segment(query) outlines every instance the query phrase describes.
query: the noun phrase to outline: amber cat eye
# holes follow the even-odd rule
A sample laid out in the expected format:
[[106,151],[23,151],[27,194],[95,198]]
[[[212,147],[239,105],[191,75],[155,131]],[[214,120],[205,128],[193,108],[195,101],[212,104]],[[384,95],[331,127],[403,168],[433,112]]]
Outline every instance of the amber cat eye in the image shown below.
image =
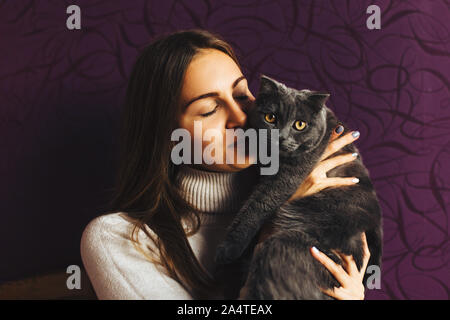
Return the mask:
[[266,114],[265,115],[265,121],[267,121],[269,123],[274,123],[276,119],[275,115],[272,113],[268,113]]
[[295,129],[299,131],[303,130],[306,126],[306,123],[302,121],[298,120],[294,123],[294,125]]

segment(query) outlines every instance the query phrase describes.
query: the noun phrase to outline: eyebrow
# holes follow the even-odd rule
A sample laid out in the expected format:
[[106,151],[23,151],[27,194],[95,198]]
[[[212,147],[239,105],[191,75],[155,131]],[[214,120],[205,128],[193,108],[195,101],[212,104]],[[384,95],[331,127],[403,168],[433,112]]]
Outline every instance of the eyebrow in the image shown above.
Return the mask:
[[[196,97],[192,99],[184,106],[184,110],[192,103],[195,101],[209,97],[212,97],[219,96],[219,93],[217,92],[208,92],[210,93],[203,94]],[[241,80],[245,79],[245,76],[241,76],[235,80],[232,85],[231,88],[234,89]]]

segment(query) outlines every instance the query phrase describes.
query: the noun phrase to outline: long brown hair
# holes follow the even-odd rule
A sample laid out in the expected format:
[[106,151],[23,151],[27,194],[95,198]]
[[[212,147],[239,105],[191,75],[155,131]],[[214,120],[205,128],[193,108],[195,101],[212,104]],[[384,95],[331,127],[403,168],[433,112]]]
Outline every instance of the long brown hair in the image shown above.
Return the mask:
[[[217,292],[219,283],[204,270],[194,254],[186,237],[197,232],[200,225],[199,212],[189,205],[180,195],[175,182],[177,168],[170,160],[171,149],[173,145],[170,139],[171,133],[176,127],[176,121],[181,113],[179,99],[186,70],[191,61],[200,49],[217,49],[229,55],[240,68],[237,58],[230,45],[217,35],[204,30],[191,29],[160,36],[144,49],[135,63],[131,73],[126,93],[120,137],[120,148],[115,190],[109,212],[125,212],[134,225],[131,237],[134,244],[139,242],[135,237],[136,231],[143,230],[156,246],[158,259],[147,256],[150,260],[163,266],[169,276],[176,280],[196,298],[207,298]],[[189,226],[189,232],[183,228],[182,220]],[[146,230],[146,225],[154,232],[155,236]]]

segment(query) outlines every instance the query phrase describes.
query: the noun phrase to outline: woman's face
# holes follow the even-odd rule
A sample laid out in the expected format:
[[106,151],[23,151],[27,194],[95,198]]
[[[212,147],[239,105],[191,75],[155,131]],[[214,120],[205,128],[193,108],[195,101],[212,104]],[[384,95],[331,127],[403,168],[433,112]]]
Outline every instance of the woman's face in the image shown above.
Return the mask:
[[[186,72],[181,94],[181,103],[182,113],[177,125],[189,131],[192,141],[191,155],[193,160],[195,150],[193,141],[197,140],[201,144],[202,164],[194,164],[194,166],[211,171],[239,171],[248,167],[253,163],[247,151],[245,157],[245,163],[237,161],[237,157],[229,157],[227,162],[227,155],[237,154],[237,144],[233,141],[226,141],[226,129],[234,129],[241,128],[245,130],[248,112],[253,106],[255,98],[249,90],[247,81],[236,63],[226,54],[216,49],[202,49],[192,60]],[[215,157],[222,155],[222,160],[212,164],[206,164],[203,159],[205,148],[215,141],[215,150],[211,152],[211,146],[208,153]],[[209,128],[222,135],[222,141],[216,140],[213,136],[211,141],[205,141],[202,137]],[[201,123],[201,137],[194,135],[194,121],[197,121],[197,129]],[[234,158],[234,161],[228,160]]]

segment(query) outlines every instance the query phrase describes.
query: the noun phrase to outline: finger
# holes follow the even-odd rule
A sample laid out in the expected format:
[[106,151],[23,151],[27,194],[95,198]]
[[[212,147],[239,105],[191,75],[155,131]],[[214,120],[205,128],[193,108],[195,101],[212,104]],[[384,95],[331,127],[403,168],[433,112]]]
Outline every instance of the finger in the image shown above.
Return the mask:
[[354,160],[357,159],[358,153],[348,153],[341,155],[335,156],[329,159],[321,161],[316,168],[316,170],[320,170],[321,172],[325,173],[338,166]]
[[329,143],[325,151],[322,156],[321,160],[326,158],[332,154],[339,150],[346,145],[347,145],[358,139],[360,134],[359,131],[352,131],[344,135],[333,141],[329,142]]
[[345,269],[351,278],[352,277],[359,274],[359,270],[358,269],[355,261],[352,255],[346,255],[341,252],[338,251],[336,252],[342,260],[345,268]]
[[315,258],[330,271],[330,272],[341,285],[341,286],[345,287],[349,280],[349,277],[345,270],[343,269],[341,265],[336,264],[334,261],[314,247],[312,247],[311,252],[314,258]]
[[362,238],[364,254],[363,261],[363,265],[361,269],[361,279],[365,278],[364,277],[367,266],[370,259],[370,252],[368,246],[365,232],[362,233]]
[[332,141],[338,138],[344,131],[344,127],[342,125],[338,125],[335,129],[334,131],[333,129],[330,139],[330,141]]
[[335,177],[331,178],[326,178],[321,180],[320,185],[321,190],[330,187],[337,187],[350,185],[354,185],[358,183],[359,183],[359,179],[356,177],[348,177],[344,178],[339,177]]
[[348,266],[348,261],[344,259],[344,254],[341,252],[335,249],[330,250],[337,256],[340,258],[342,264],[344,269],[345,269],[348,274],[349,272],[349,268],[348,270],[349,264]]

